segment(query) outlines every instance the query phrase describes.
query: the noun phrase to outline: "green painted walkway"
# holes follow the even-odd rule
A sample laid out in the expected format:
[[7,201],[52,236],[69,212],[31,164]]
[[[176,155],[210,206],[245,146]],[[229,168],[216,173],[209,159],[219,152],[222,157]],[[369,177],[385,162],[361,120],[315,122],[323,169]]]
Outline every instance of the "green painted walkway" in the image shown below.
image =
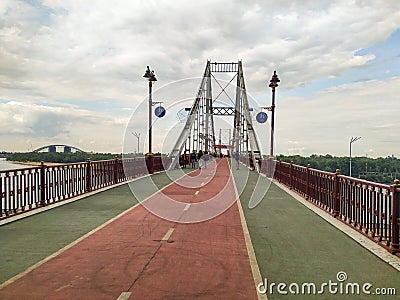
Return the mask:
[[[397,296],[371,296],[366,298],[377,299],[400,299],[400,272],[381,260],[303,205],[276,185],[272,184],[265,198],[256,208],[249,209],[246,201],[254,187],[257,178],[255,173],[250,173],[250,179],[241,198],[242,205],[260,270],[261,276],[268,279],[268,282],[292,284],[315,283],[317,288],[320,289],[321,284],[330,280],[337,282],[336,276],[338,272],[345,272],[348,278],[344,283],[370,283],[374,286],[369,290],[373,292],[375,287],[395,287],[397,291]],[[291,295],[287,287],[288,295],[278,294],[275,287],[273,294],[267,294],[269,299],[338,299],[365,299],[367,295],[350,295],[330,294],[327,287],[322,295]]]
[[[250,176],[241,198],[242,205],[262,278],[268,278],[268,283],[301,284],[305,282],[316,284],[319,291],[321,284],[330,280],[337,282],[336,276],[338,272],[345,271],[348,277],[347,283],[370,283],[374,286],[369,290],[374,292],[376,287],[385,288],[396,287],[398,296],[372,296],[367,298],[376,299],[399,299],[400,291],[400,273],[396,270],[369,252],[283,191],[273,183],[262,203],[250,210],[247,205],[250,194],[254,187],[257,177],[256,172],[250,172]],[[126,184],[83,199],[0,227],[0,284],[74,241],[137,203]],[[275,288],[273,294],[267,293],[269,299],[285,299],[289,298],[302,299],[366,299],[366,295],[331,295],[326,287],[323,295],[279,295]],[[163,174],[152,175],[154,180],[161,188],[171,181]]]

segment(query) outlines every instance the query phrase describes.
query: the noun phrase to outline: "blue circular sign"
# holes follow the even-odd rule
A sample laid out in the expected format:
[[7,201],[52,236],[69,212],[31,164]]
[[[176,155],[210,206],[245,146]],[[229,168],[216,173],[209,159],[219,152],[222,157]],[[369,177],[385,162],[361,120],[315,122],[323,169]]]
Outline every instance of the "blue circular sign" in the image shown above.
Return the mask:
[[259,112],[256,116],[256,118],[257,122],[261,123],[265,123],[267,121],[268,117],[268,115],[264,112]]
[[160,118],[164,117],[166,113],[166,111],[164,107],[160,106],[156,108],[155,111],[155,115]]

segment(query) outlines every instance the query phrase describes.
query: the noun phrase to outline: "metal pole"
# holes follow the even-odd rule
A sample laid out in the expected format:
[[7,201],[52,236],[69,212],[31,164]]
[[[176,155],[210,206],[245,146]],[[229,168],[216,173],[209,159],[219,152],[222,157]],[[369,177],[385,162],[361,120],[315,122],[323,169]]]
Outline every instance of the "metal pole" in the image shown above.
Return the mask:
[[152,82],[153,81],[149,80],[149,111],[148,109],[149,117],[149,148],[148,155],[152,155]]
[[276,69],[270,81],[269,87],[272,89],[272,104],[270,108],[271,112],[271,127],[270,146],[270,158],[273,158],[274,156],[274,130],[275,124],[274,126],[275,106],[275,88],[279,86],[278,84],[280,81],[277,74],[276,73]]
[[140,149],[140,133],[134,132],[131,133],[137,138],[137,152],[139,155]]
[[352,142],[354,141],[351,141],[350,144],[350,154],[349,169],[349,175],[351,178],[352,174],[352,159],[351,161],[352,155]]
[[[220,147],[222,147],[222,136],[221,138],[222,132],[222,128],[220,128],[219,137],[219,143]],[[222,152],[222,148],[220,148],[219,148],[219,152],[220,156]]]
[[273,157],[274,155],[274,124],[275,106],[275,87],[272,87],[272,97],[271,114],[271,128],[270,145],[270,157]]
[[148,126],[149,134],[148,132],[149,138],[149,150],[146,156],[146,163],[149,174],[153,174],[153,169],[152,138],[152,104],[153,106],[152,97],[152,82],[157,80],[154,74],[154,70],[152,71],[151,71],[149,66],[148,65],[144,76],[143,77],[147,78],[149,82],[149,107],[148,111],[149,115],[149,122]]
[[350,154],[349,169],[349,175],[351,178],[352,174],[352,143],[359,140],[360,139],[362,138],[360,137],[352,137],[350,141]]

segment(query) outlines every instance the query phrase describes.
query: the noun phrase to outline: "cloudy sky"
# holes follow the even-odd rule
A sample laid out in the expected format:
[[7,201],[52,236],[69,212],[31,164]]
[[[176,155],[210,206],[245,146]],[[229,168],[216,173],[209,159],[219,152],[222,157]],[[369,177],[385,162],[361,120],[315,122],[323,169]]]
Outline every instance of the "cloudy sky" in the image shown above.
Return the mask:
[[[139,104],[147,98],[147,82],[142,78],[147,64],[154,69],[158,79],[154,89],[165,87],[187,78],[202,76],[207,59],[221,62],[242,60],[248,91],[260,106],[270,105],[271,92],[267,84],[275,69],[281,80],[276,96],[276,153],[309,155],[313,153],[340,155],[348,155],[349,141],[352,136],[362,136],[361,140],[353,144],[354,155],[375,157],[393,155],[400,157],[399,118],[400,70],[400,4],[399,0],[288,1],[236,1],[228,0],[214,1],[91,0],[0,0],[0,151],[27,151],[48,144],[69,144],[88,151],[121,152],[126,127],[141,134],[143,144],[146,136],[147,116],[145,112],[138,113]],[[155,151],[159,150],[163,141],[155,132]],[[169,94],[162,100],[180,102],[176,95]],[[170,123],[157,120],[159,128],[167,128]],[[192,94],[194,98],[200,81],[197,77]],[[172,108],[167,115],[177,121]],[[267,129],[260,136],[267,135]]]

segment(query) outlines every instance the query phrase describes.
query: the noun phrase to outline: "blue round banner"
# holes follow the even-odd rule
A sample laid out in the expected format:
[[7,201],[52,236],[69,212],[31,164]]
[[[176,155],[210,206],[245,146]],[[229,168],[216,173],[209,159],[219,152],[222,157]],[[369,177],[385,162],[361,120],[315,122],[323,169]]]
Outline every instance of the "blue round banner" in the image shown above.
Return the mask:
[[164,117],[166,113],[166,111],[164,107],[160,106],[156,108],[155,111],[155,115],[160,118]]
[[256,116],[256,118],[257,122],[261,123],[265,123],[267,121],[268,117],[268,115],[264,112],[259,112]]

